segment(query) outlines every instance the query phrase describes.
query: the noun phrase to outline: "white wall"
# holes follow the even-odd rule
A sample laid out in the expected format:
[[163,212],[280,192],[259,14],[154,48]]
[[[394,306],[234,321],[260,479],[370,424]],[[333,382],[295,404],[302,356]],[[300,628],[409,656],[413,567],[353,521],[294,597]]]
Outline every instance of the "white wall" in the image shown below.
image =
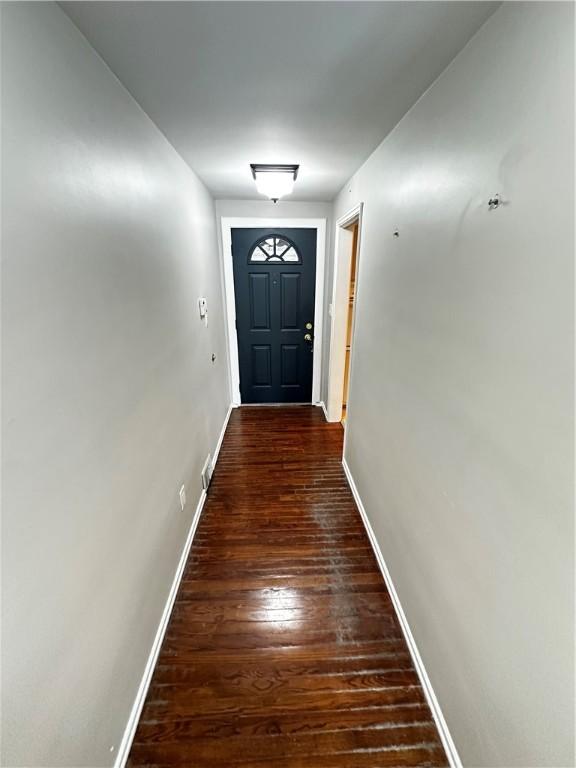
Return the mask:
[[[305,218],[326,219],[326,254],[330,253],[333,227],[332,220],[333,203],[281,200],[276,203],[265,199],[253,200],[230,200],[222,199],[216,201],[215,205],[219,228],[219,245],[222,259],[224,258],[220,223],[222,218],[284,218],[301,219]],[[332,294],[332,259],[327,259],[325,264],[324,295],[324,307],[320,396],[322,401],[327,401],[330,327],[330,319],[328,315],[328,303]]]
[[[466,766],[565,766],[574,764],[573,460],[574,56],[573,7],[568,3],[509,3],[500,8],[338,195],[335,218],[362,200],[364,208],[346,457],[394,580],[427,669]],[[487,200],[497,192],[507,201],[499,210],[488,212]]]
[[[208,193],[58,7],[51,3],[8,3],[3,6],[2,182],[3,202],[3,604],[2,625],[3,765],[104,767],[113,761],[138,686],[201,490],[200,472],[207,453],[215,447],[229,402],[214,204]],[[206,329],[198,320],[197,297],[208,297],[210,323]],[[177,492],[186,483],[189,505],[181,512]]]
[[332,202],[314,202],[282,200],[275,203],[264,198],[252,200],[236,200],[220,199],[215,201],[216,212],[218,217],[275,218],[326,218],[332,215]]

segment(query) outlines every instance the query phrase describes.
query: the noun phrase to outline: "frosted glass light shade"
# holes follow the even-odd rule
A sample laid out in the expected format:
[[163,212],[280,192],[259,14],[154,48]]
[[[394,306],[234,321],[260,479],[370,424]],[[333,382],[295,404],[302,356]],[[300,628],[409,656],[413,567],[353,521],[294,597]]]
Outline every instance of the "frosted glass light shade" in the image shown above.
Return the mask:
[[295,165],[260,165],[252,164],[251,167],[254,180],[259,193],[265,195],[275,202],[283,197],[292,193],[299,166]]
[[292,175],[284,172],[256,172],[256,186],[259,193],[267,196],[271,199],[279,199],[287,195],[292,193],[294,185],[294,179]]

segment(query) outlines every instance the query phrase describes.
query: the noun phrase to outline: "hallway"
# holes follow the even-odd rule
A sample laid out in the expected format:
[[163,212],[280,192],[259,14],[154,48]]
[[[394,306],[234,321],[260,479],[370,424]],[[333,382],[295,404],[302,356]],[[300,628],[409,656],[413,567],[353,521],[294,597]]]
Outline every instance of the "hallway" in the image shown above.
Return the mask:
[[367,0],[31,2],[1,2],[1,334],[2,357],[0,768],[234,768],[367,768],[413,766],[557,768],[576,765],[574,539],[575,2]]
[[327,424],[320,408],[301,406],[280,408],[244,407],[233,411],[132,748],[129,765],[260,766],[289,767],[434,766],[447,764],[432,718],[341,465],[343,429],[339,424]]

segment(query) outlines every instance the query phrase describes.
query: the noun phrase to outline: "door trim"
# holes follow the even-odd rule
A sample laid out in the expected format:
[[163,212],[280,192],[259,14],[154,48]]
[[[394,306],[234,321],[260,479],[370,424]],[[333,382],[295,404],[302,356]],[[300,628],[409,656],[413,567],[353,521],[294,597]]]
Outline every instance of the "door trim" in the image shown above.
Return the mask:
[[[356,221],[358,222],[358,234],[355,285],[356,292],[353,315],[349,388],[351,383],[352,362],[354,354],[354,340],[356,313],[358,302],[358,271],[361,255],[363,203],[359,203],[336,221],[334,236],[334,269],[330,316],[331,321],[330,350],[328,370],[327,403],[326,401],[327,421],[336,422],[341,420],[345,364],[345,347],[346,343],[348,303],[344,298],[347,294],[350,277],[350,265],[352,250],[352,235],[347,228]],[[346,425],[350,414],[348,408]]]
[[302,228],[315,229],[317,233],[314,326],[312,404],[317,405],[320,401],[322,362],[324,280],[326,249],[326,219],[304,218],[293,219],[288,218],[221,217],[222,255],[227,339],[229,355],[230,391],[231,400],[234,405],[241,405],[238,348],[236,329],[236,309],[234,285],[232,251],[232,228]]

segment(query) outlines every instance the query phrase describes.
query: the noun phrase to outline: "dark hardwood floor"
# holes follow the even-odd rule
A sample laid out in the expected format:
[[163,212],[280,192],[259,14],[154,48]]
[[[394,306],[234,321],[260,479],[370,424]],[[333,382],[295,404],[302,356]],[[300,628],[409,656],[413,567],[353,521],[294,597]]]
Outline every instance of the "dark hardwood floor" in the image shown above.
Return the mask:
[[327,424],[320,408],[305,407],[244,407],[233,412],[130,755],[129,766],[149,766],[317,768],[447,765],[447,760],[341,465],[342,425]]

